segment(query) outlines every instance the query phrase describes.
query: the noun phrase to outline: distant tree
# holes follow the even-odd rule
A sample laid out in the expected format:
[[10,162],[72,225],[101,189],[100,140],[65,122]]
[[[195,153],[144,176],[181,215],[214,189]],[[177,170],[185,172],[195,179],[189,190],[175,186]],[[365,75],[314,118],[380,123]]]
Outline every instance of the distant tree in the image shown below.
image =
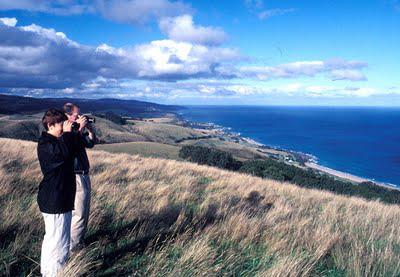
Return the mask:
[[242,163],[239,161],[235,160],[231,154],[223,151],[206,147],[200,146],[188,145],[181,148],[179,152],[179,156],[184,159],[200,164],[204,164],[230,170],[237,170],[241,167]]
[[97,114],[93,114],[98,117],[104,118],[115,123],[120,125],[124,125],[126,124],[126,120],[122,117],[121,116],[109,111],[104,114],[96,113]]

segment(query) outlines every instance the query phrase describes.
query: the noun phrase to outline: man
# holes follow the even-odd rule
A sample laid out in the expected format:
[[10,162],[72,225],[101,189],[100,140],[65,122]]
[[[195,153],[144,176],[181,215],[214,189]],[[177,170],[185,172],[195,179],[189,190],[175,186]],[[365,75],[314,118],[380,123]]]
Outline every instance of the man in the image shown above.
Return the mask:
[[93,126],[87,122],[87,118],[80,115],[80,109],[77,105],[70,103],[66,103],[63,108],[69,122],[79,124],[79,128],[73,128],[73,132],[75,136],[77,148],[76,155],[74,162],[74,168],[76,176],[76,184],[75,207],[72,213],[71,232],[71,242],[70,247],[71,251],[78,250],[84,246],[84,236],[87,228],[89,216],[90,205],[91,183],[89,175],[89,170],[90,166],[86,151],[86,148],[91,148],[94,146],[96,138],[94,131]]
[[49,109],[44,115],[42,119],[42,124],[46,131],[43,131],[38,141],[37,149],[37,153],[43,178],[40,183],[37,197],[37,201],[45,223],[45,233],[41,250],[41,275],[55,277],[60,270],[65,264],[69,256],[70,240],[70,232],[72,212],[74,205],[74,201],[76,186],[73,166],[76,148],[74,136],[71,132],[72,127],[72,123],[68,121],[63,111],[55,109]]

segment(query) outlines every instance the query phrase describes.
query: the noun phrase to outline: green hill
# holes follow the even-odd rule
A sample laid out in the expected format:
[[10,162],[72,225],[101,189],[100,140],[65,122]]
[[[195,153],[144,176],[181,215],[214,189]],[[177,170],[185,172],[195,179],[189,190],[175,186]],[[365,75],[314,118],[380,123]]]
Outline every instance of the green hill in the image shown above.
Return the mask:
[[37,116],[23,115],[0,115],[0,137],[21,139],[26,140],[36,141],[40,133],[40,120]]

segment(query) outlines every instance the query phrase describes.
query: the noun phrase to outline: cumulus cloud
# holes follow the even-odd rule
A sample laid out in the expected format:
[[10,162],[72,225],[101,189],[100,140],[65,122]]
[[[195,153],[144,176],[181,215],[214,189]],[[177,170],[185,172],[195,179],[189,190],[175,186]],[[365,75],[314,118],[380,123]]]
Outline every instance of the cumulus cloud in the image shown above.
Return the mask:
[[0,83],[2,87],[54,88],[63,88],[71,86],[77,86],[86,80],[100,75],[109,68],[111,64],[118,64],[116,57],[105,53],[97,53],[90,47],[81,45],[67,38],[65,34],[54,30],[45,28],[32,24],[28,26],[16,27],[0,25]]
[[190,42],[198,44],[215,45],[219,45],[227,40],[227,35],[221,28],[209,27],[198,26],[194,25],[192,16],[188,14],[175,17],[163,18],[159,21],[159,27],[161,31],[165,34],[171,39],[177,41],[183,41]]
[[306,76],[311,77],[321,73],[327,73],[331,75],[332,80],[348,80],[355,81],[366,80],[366,77],[359,70],[366,67],[366,63],[359,61],[349,61],[341,59],[331,59],[333,60],[319,61],[303,61],[290,63],[274,66],[243,66],[238,69],[238,76],[244,77],[255,78],[262,80],[277,78],[294,78]]
[[138,65],[139,69],[134,77],[146,79],[179,80],[191,78],[208,77],[226,77],[219,69],[223,63],[230,63],[241,59],[240,55],[236,49],[215,47],[211,47],[185,42],[178,42],[171,40],[159,40],[144,44],[138,45],[128,49],[118,49],[107,46],[107,47],[96,48],[98,52],[106,52],[122,59]]
[[10,18],[6,17],[4,18],[0,18],[0,24],[1,24],[12,27],[16,26],[17,23],[17,19],[15,18]]
[[242,58],[237,50],[229,48],[213,47],[169,40],[159,40],[127,48],[116,48],[106,45],[95,47],[83,45],[69,39],[64,33],[34,25],[16,27],[2,24],[0,28],[0,83],[2,87],[56,88],[76,87],[85,82],[99,76],[120,79],[126,78],[137,79],[149,79],[174,81],[178,80],[201,77],[224,77],[218,68],[238,60]]
[[80,97],[89,95],[93,97],[112,96],[119,97],[160,97],[164,95],[168,98],[191,96],[206,97],[241,97],[249,95],[279,94],[298,95],[302,91],[313,97],[327,94],[332,95],[347,95],[364,96],[374,95],[380,91],[370,88],[341,88],[326,86],[306,86],[296,83],[280,87],[252,86],[236,82],[244,78],[253,78],[267,81],[280,78],[293,78],[323,74],[335,80],[359,80],[364,79],[360,71],[368,65],[364,62],[335,59],[323,61],[302,61],[273,66],[246,66],[242,65],[246,59],[235,49],[197,42],[179,41],[171,39],[157,40],[129,47],[119,48],[104,44],[95,47],[84,45],[70,39],[66,34],[50,28],[46,28],[33,24],[26,26],[17,26],[16,18],[0,18],[0,88],[11,93],[37,96],[57,93]]
[[[214,45],[219,45],[226,41],[228,36],[221,28],[208,26],[206,27],[194,24],[192,14],[193,10],[191,6],[180,1],[158,0],[98,0],[94,1],[60,0],[53,1],[45,0],[15,0],[11,1],[5,0],[0,3],[0,10],[26,10],[34,12],[42,12],[51,13],[59,15],[65,15],[89,13],[99,14],[105,18],[113,21],[134,24],[143,24],[150,21],[154,21],[158,22],[160,30],[172,40],[189,42],[197,44]],[[8,25],[16,24],[12,18],[4,18],[2,23]]]

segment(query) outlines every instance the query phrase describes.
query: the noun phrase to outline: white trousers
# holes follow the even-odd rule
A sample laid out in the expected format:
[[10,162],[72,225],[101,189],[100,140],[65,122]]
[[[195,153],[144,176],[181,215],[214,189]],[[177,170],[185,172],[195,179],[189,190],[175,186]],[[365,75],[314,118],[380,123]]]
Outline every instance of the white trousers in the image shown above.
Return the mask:
[[65,265],[69,256],[70,240],[70,232],[71,224],[72,212],[65,213],[57,214],[52,214],[42,213],[44,218],[45,226],[45,233],[42,245],[41,254],[41,274],[46,277],[53,277],[57,276],[57,272]]
[[76,191],[74,205],[74,210],[72,211],[71,232],[70,250],[72,250],[76,247],[83,242],[88,223],[90,210],[91,184],[89,175],[76,174]]

